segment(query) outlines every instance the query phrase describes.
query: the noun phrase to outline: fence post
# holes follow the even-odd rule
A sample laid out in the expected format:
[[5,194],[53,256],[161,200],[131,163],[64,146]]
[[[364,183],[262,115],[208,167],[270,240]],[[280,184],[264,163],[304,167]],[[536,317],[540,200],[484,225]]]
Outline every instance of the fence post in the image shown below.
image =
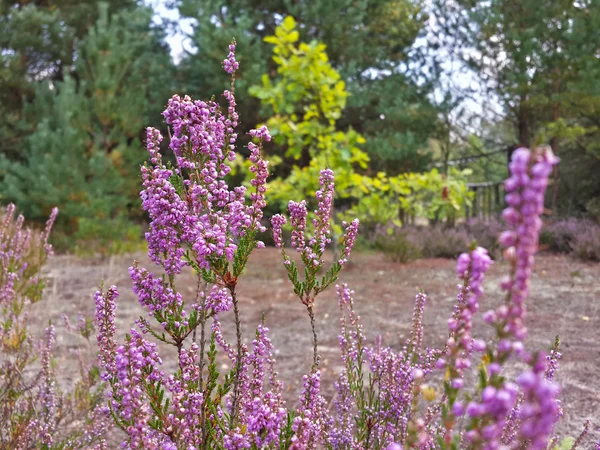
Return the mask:
[[470,191],[474,193],[473,197],[472,208],[466,207],[465,206],[466,218],[478,218],[486,220],[499,213],[503,207],[502,194],[501,196],[503,182],[484,182],[480,183],[467,183],[467,186]]

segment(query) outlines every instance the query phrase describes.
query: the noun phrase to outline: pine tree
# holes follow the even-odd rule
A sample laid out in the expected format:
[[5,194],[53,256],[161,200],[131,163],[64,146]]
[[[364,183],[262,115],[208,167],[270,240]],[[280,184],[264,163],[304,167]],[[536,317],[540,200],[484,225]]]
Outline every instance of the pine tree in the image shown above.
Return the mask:
[[27,107],[27,113],[37,125],[34,132],[24,139],[21,160],[13,161],[4,156],[0,161],[0,188],[6,200],[15,202],[31,219],[43,220],[54,205],[60,208],[58,227],[71,241],[94,239],[100,244],[100,250],[113,251],[106,247],[113,238],[122,239],[130,234],[132,229],[128,221],[139,208],[137,171],[145,156],[141,140],[144,136],[144,127],[157,121],[162,101],[170,95],[169,82],[172,68],[167,47],[162,42],[162,36],[152,29],[151,11],[143,7],[110,15],[108,4],[100,5],[98,21],[76,48],[75,70],[61,81],[49,81],[38,84],[32,104]]
[[[35,128],[35,122],[25,114],[25,107],[34,100],[37,83],[46,80],[56,82],[74,74],[76,63],[76,48],[96,22],[99,13],[98,0],[56,0],[51,2],[18,0],[0,2],[0,115],[3,119],[0,125],[0,153],[18,159],[21,152],[21,142]],[[136,5],[136,0],[110,0],[105,2],[109,13],[133,9]]]

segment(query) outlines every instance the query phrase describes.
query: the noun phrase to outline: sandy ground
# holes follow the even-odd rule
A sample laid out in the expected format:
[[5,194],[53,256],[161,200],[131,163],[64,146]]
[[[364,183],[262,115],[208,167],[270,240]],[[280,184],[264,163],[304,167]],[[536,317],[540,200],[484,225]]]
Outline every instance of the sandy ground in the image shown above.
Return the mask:
[[[578,434],[587,417],[600,424],[600,264],[588,264],[562,256],[542,254],[538,256],[532,284],[528,320],[529,336],[527,344],[529,349],[549,349],[557,333],[561,337],[563,357],[557,378],[563,387],[561,398],[565,414],[557,430],[561,434]],[[440,346],[447,332],[446,322],[451,312],[456,293],[455,261],[440,259],[421,260],[406,264],[389,263],[378,253],[360,253],[353,256],[351,265],[342,273],[340,280],[355,290],[355,302],[368,338],[381,334],[385,344],[397,348],[410,331],[414,295],[421,289],[429,295],[425,313],[425,345]],[[310,369],[312,353],[310,329],[306,311],[294,295],[276,250],[269,248],[255,252],[239,286],[240,304],[243,315],[243,334],[249,342],[252,338],[254,329],[263,315],[277,351],[277,368],[285,384],[287,402],[295,403],[299,392],[301,375]],[[135,258],[151,271],[158,269],[142,254],[99,260],[82,259],[74,256],[56,256],[49,263],[47,300],[35,306],[34,319],[40,327],[50,319],[61,325],[60,317],[64,312],[75,318],[78,311],[92,316],[94,309],[92,294],[102,280],[108,285],[117,284],[121,294],[117,315],[118,330],[123,334],[143,312],[131,290],[127,269]],[[340,368],[337,343],[339,313],[333,287],[318,298],[316,310],[325,393],[330,399],[334,392],[333,383]],[[77,359],[72,351],[87,344],[81,339],[69,334],[59,326],[55,361],[60,370],[61,384],[68,386],[77,374]],[[505,264],[497,263],[492,267],[485,284],[486,293],[481,306],[483,311],[495,306],[501,297],[497,282],[506,272]],[[195,295],[196,281],[192,273],[183,273],[178,283],[178,289],[190,299]],[[482,322],[476,324],[476,334],[485,335],[488,331]],[[163,352],[166,369],[172,368],[174,359]],[[232,324],[229,312],[223,316],[223,323]],[[233,336],[230,326],[225,326],[229,338]]]

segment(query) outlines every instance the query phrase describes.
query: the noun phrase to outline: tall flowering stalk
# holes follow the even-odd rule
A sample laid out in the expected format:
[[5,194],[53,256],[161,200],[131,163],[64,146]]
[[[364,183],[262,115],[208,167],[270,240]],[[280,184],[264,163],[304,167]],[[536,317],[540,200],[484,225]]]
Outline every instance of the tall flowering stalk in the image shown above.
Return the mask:
[[[239,65],[235,58],[235,43],[231,43],[223,67],[232,77],[231,88],[223,93],[227,106],[224,112],[214,100],[206,102],[174,95],[162,116],[171,128],[169,147],[175,155],[175,166],[163,162],[160,151],[162,137],[158,129],[147,129],[149,163],[142,168],[143,189],[141,193],[143,209],[148,212],[151,221],[147,237],[150,259],[164,270],[165,275],[159,276],[135,264],[129,269],[134,291],[149,317],[142,317],[137,321],[140,331],[177,348],[179,369],[173,376],[163,373],[157,349],[135,329],[131,330],[124,345],[117,345],[114,339],[114,301],[118,295],[116,288],[97,293],[97,318],[104,376],[111,386],[110,415],[127,434],[126,446],[145,449],[147,445],[178,448],[210,448],[209,443],[219,438],[227,449],[244,448],[251,442],[276,442],[282,418],[281,386],[273,379],[273,390],[262,393],[262,383],[255,385],[267,368],[274,369],[266,327],[260,328],[252,352],[243,342],[237,286],[252,250],[265,246],[255,237],[266,230],[262,223],[269,164],[261,156],[262,144],[272,139],[265,126],[249,132],[254,141],[249,143],[252,178],[250,192],[244,186],[230,187],[225,180],[231,169],[228,163],[234,160],[239,118],[236,108],[234,79]],[[176,278],[186,266],[195,271],[198,278],[198,290],[192,298],[186,298],[176,288]],[[236,336],[234,344],[227,343],[221,330],[220,315],[231,311],[234,317]],[[217,369],[216,356],[219,346],[231,361],[232,369],[222,378]],[[273,427],[272,436],[265,441],[264,430],[266,425]],[[259,413],[264,415],[266,423],[256,420]],[[116,352],[118,359],[111,359],[111,352]]]
[[310,320],[313,337],[313,368],[317,368],[319,364],[318,345],[318,338],[315,325],[314,307],[317,296],[337,280],[339,273],[349,257],[356,240],[359,224],[358,218],[349,223],[343,222],[342,225],[345,231],[342,238],[342,251],[338,261],[334,261],[332,265],[320,278],[319,273],[325,265],[324,254],[327,247],[331,242],[331,218],[335,188],[333,171],[325,169],[320,172],[320,189],[316,191],[317,208],[312,219],[313,231],[311,236],[307,237],[307,219],[308,213],[305,199],[298,203],[293,201],[289,201],[288,210],[292,229],[291,246],[300,254],[302,263],[304,267],[304,280],[300,280],[297,265],[285,251],[282,228],[287,222],[286,218],[279,214],[272,217],[271,222],[273,229],[273,235],[276,247],[280,249],[289,278],[293,285],[295,293],[307,310]]
[[[528,352],[523,345],[525,308],[529,280],[541,222],[539,216],[543,211],[543,195],[549,173],[556,160],[548,149],[529,151],[521,148],[515,155],[511,166],[512,176],[507,182],[508,211],[504,214],[511,229],[500,236],[500,242],[508,248],[505,253],[510,269],[509,277],[502,282],[502,288],[508,291],[506,303],[495,311],[484,313],[484,319],[495,327],[497,339],[487,342],[473,337],[473,319],[480,309],[484,277],[492,262],[486,250],[476,246],[458,258],[457,275],[462,281],[453,315],[448,322],[449,337],[441,351],[422,350],[422,322],[425,297],[421,293],[416,298],[411,337],[399,352],[383,348],[377,340],[374,346],[366,345],[353,308],[349,288],[339,288],[340,303],[345,311],[340,342],[344,369],[336,386],[337,390],[335,427],[329,432],[331,448],[339,449],[393,449],[410,448],[431,449],[476,448],[495,449],[504,448],[545,449],[561,412],[557,399],[558,387],[553,380],[561,355],[558,349],[558,338],[549,356],[541,352]],[[437,397],[427,381],[436,368],[445,370],[445,379],[439,401],[425,408],[416,406],[423,400],[430,401]],[[500,373],[510,355],[515,355],[529,366],[512,382]],[[483,353],[483,364],[479,366],[479,386],[468,390],[466,374],[471,369],[474,353]],[[349,316],[354,326],[355,332],[349,334],[347,326]],[[363,382],[364,364],[368,365],[368,383]],[[585,437],[585,429],[577,440],[577,446]]]
[[[496,310],[484,313],[484,320],[494,327],[498,340],[487,345],[486,351],[488,379],[482,388],[480,401],[472,400],[466,408],[466,412],[470,419],[469,430],[465,437],[474,446],[499,445],[506,428],[518,425],[515,440],[528,443],[533,448],[544,448],[555,423],[559,416],[559,408],[556,398],[559,390],[557,385],[546,378],[546,357],[541,353],[531,354],[525,350],[522,342],[526,335],[524,321],[531,273],[542,223],[540,217],[544,210],[544,193],[552,168],[558,161],[549,148],[537,149],[532,151],[522,148],[515,151],[510,166],[511,176],[505,183],[507,208],[502,214],[510,228],[499,236],[500,244],[505,247],[504,256],[509,265],[509,275],[501,282],[501,288],[507,292],[505,303]],[[531,367],[513,383],[507,382],[501,374],[502,366],[513,353]],[[531,422],[538,422],[539,426],[531,429]],[[507,424],[507,414],[511,420]],[[518,397],[520,405],[516,405]],[[519,411],[512,412],[515,407]]]

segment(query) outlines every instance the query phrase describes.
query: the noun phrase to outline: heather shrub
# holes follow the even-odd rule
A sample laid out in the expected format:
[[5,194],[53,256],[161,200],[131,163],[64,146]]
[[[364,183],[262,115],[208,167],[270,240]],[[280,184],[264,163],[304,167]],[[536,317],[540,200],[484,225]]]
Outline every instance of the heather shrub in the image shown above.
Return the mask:
[[590,226],[585,228],[582,232],[576,235],[573,240],[571,245],[574,255],[584,260],[599,262],[600,260],[600,226],[596,226],[590,223]]
[[[288,217],[278,214],[271,219],[273,239],[281,254],[294,294],[306,309],[313,343],[313,361],[303,377],[297,405],[287,405],[282,397],[283,386],[276,373],[273,346],[265,323],[256,324],[255,338],[249,346],[243,342],[241,323],[244,318],[238,299],[239,284],[251,252],[264,246],[256,237],[266,228],[261,225],[269,163],[261,157],[262,144],[272,139],[266,126],[250,131],[251,193],[241,186],[231,188],[224,182],[233,159],[238,121],[233,87],[224,93],[228,109],[223,113],[217,103],[173,96],[163,115],[172,129],[169,146],[177,158],[174,167],[164,164],[158,149],[163,136],[154,128],[147,129],[148,164],[142,168],[142,201],[152,221],[147,236],[150,259],[164,272],[156,275],[134,263],[129,270],[138,301],[148,311],[119,343],[115,327],[117,287],[99,291],[95,294],[97,335],[104,380],[108,383],[107,413],[125,434],[124,448],[141,449],[390,449],[547,449],[561,411],[558,399],[560,388],[553,379],[561,356],[558,338],[549,353],[525,348],[527,297],[540,228],[546,182],[557,160],[549,149],[515,150],[510,166],[511,176],[506,182],[508,208],[503,213],[507,228],[498,237],[508,269],[501,285],[506,301],[483,314],[483,321],[491,326],[493,338],[479,339],[473,333],[474,318],[482,306],[484,276],[493,262],[486,249],[473,244],[457,258],[456,274],[460,281],[456,302],[448,320],[448,338],[437,348],[424,348],[422,319],[428,296],[422,292],[416,294],[411,335],[399,350],[388,347],[379,339],[367,341],[353,303],[353,292],[346,284],[336,285],[341,317],[339,340],[342,367],[331,409],[321,392],[319,341],[314,322],[320,294],[334,284],[349,257],[357,236],[359,221],[344,222],[340,256],[330,266],[324,262],[324,250],[332,243],[331,226],[335,184],[332,170],[321,169],[314,213],[309,215],[306,200],[288,202]],[[198,291],[188,296],[176,288],[182,270],[191,269],[198,278]],[[176,356],[177,368],[166,374],[156,342],[162,342]],[[235,332],[232,342],[225,338],[220,318],[227,313],[233,315]],[[233,76],[238,67],[233,43],[223,68]],[[509,378],[504,366],[519,361],[521,370],[515,379]],[[232,368],[222,373],[216,357],[222,351]],[[283,226],[291,225],[290,250],[286,249]],[[585,439],[586,428],[571,448]]]
[[553,251],[571,254],[584,260],[598,261],[600,236],[600,225],[590,220],[573,218],[568,219],[553,221],[543,227],[540,237],[540,243],[546,246]]
[[412,237],[408,231],[396,230],[392,227],[388,227],[383,231],[379,231],[376,235],[374,242],[374,247],[385,255],[390,261],[394,262],[405,263],[420,258],[422,255],[421,249],[412,239]]
[[575,218],[570,218],[568,219],[551,222],[545,225],[540,234],[540,243],[548,247],[549,250],[564,253],[570,253],[572,250],[572,245],[576,235],[580,233],[584,230],[585,226],[581,226],[585,223]]
[[380,250],[393,261],[404,262],[420,258],[457,258],[474,239],[462,229],[456,228],[447,228],[440,226],[425,227],[409,226],[403,227],[390,226],[381,228],[375,233],[374,245],[376,249]]
[[486,220],[476,219],[471,219],[451,227],[439,225],[430,227],[410,226],[399,227],[392,224],[386,227],[378,227],[372,240],[375,248],[381,251],[393,261],[404,262],[422,257],[427,258],[456,258],[474,241],[488,250],[488,254],[495,260],[501,256],[501,248],[498,241],[498,236],[503,229],[503,224],[497,219],[491,218]]
[[416,233],[416,239],[422,249],[423,256],[431,258],[435,257],[448,258],[456,258],[467,248],[472,240],[464,230],[452,228],[437,227],[424,227],[419,229]]
[[[23,215],[14,218],[15,207],[11,203],[0,217],[0,449],[91,449],[109,427],[100,405],[103,399],[103,387],[99,382],[99,369],[84,362],[84,354],[79,356],[81,377],[68,392],[62,392],[57,383],[52,360],[52,351],[55,340],[55,326],[50,323],[41,339],[33,335],[28,328],[29,311],[32,304],[42,301],[45,282],[41,270],[48,257],[52,255],[52,248],[47,240],[58,211],[54,209],[44,231],[37,232],[25,228]],[[89,339],[94,328],[92,322],[81,318],[72,330]]]

